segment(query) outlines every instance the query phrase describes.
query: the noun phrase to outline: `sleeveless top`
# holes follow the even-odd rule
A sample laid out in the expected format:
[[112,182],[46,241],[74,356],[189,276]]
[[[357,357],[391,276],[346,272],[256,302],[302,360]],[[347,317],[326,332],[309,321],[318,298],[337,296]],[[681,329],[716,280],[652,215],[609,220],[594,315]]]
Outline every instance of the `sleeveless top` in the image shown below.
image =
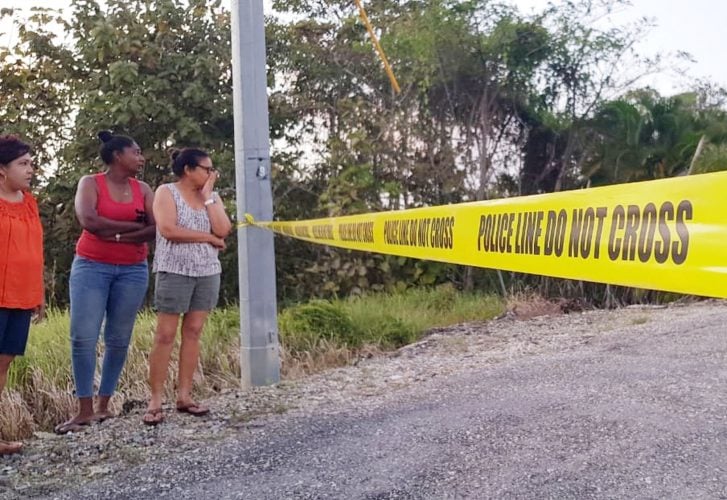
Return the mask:
[[[148,254],[148,247],[146,243],[140,243],[105,241],[84,229],[76,245],[76,255],[90,260],[103,263],[119,265],[132,265],[144,262]],[[145,208],[144,197],[140,184],[136,179],[130,178],[129,181],[132,192],[132,202],[117,202],[111,198],[104,174],[94,174],[94,178],[97,186],[97,212],[99,216],[116,221],[138,221],[145,216]]]
[[[156,245],[153,267],[153,272],[164,272],[193,277],[200,277],[221,274],[221,266],[218,256],[218,249],[208,243],[188,242],[172,242],[163,237],[157,228]],[[202,232],[211,233],[211,226],[206,208],[194,209],[185,202],[182,195],[175,184],[169,183],[162,186],[171,192],[177,210],[177,226],[183,228]]]
[[41,304],[43,300],[43,232],[36,201],[31,194],[26,192],[21,202],[13,203],[0,199],[0,307],[15,309],[32,309]]

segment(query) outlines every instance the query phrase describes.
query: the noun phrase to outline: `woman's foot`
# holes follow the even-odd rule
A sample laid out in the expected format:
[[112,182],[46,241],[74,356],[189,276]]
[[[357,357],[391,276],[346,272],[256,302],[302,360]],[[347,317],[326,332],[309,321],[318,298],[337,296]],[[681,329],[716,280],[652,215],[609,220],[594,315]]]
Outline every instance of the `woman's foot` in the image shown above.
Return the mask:
[[9,455],[19,453],[23,447],[23,443],[19,442],[9,441],[0,440],[0,455]]
[[115,417],[115,415],[108,410],[100,410],[99,408],[99,410],[95,412],[93,416],[93,420],[100,423],[100,422],[104,422],[104,421]]
[[94,414],[95,416],[93,401],[93,397],[83,397],[78,399],[79,405],[78,413],[71,419],[58,425],[54,428],[54,432],[58,434],[65,434],[71,432],[80,432],[90,425],[94,420]]
[[109,409],[110,399],[111,401],[111,396],[103,396],[99,395],[97,399],[96,411],[93,416],[93,420],[98,422],[102,422],[106,420],[115,416]]
[[161,407],[157,408],[148,408],[142,418],[142,420],[145,425],[154,426],[159,424],[164,421],[164,416],[163,411]]
[[67,421],[58,425],[54,429],[55,434],[66,434],[70,432],[79,432],[83,430],[89,426],[94,420],[94,415],[88,416],[82,416],[78,415]]
[[193,401],[177,401],[176,407],[178,412],[183,413],[187,413],[194,416],[204,416],[210,412],[209,408],[199,404]]

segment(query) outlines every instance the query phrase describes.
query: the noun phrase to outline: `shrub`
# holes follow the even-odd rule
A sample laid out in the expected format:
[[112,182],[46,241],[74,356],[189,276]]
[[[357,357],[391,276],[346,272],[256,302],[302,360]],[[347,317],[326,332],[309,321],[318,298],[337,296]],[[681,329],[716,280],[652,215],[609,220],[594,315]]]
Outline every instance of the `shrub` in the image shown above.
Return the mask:
[[279,328],[281,339],[289,350],[293,352],[301,352],[312,348],[318,340],[322,338],[337,344],[341,344],[352,347],[360,346],[362,339],[350,315],[341,302],[331,302],[323,300],[318,300],[286,309],[279,317]]

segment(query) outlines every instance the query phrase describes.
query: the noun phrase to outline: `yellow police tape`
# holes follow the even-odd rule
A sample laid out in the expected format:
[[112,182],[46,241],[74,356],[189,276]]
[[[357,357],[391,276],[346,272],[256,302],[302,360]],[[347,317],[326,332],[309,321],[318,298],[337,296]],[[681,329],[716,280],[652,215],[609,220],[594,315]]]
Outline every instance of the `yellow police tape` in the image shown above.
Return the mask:
[[465,265],[714,297],[727,298],[727,172],[716,173],[539,195],[379,213],[300,221],[257,222],[248,217],[242,225],[252,225],[306,241],[350,249]]

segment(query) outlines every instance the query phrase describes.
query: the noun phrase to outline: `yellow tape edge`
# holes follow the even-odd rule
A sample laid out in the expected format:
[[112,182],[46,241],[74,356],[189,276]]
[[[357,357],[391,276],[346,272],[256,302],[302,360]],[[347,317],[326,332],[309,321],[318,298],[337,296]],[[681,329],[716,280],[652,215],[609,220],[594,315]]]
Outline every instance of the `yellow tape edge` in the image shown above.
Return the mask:
[[357,250],[457,264],[713,297],[727,298],[727,172],[708,174],[523,197],[301,221],[257,221],[246,217],[244,223],[310,242]]

